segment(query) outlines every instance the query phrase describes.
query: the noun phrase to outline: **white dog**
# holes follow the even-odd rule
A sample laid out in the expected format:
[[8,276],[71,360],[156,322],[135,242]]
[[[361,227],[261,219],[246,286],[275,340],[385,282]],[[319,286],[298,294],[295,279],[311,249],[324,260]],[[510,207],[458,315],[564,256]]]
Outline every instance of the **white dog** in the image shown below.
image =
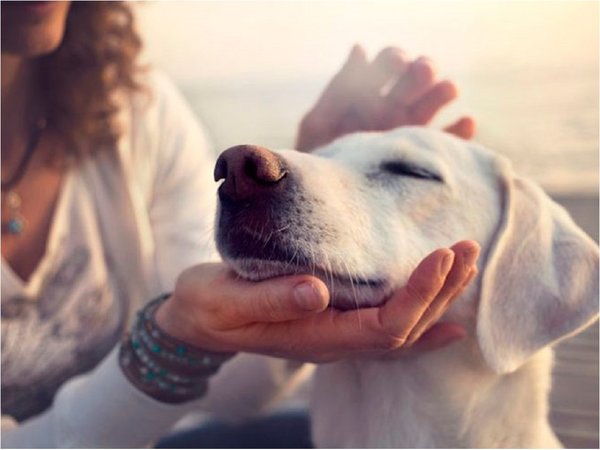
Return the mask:
[[516,176],[507,160],[475,144],[439,132],[416,128],[404,128],[385,133],[362,133],[344,137],[310,155],[292,151],[272,152],[257,147],[241,146],[226,151],[217,162],[215,178],[226,178],[221,186],[217,242],[222,256],[240,275],[255,280],[291,273],[314,273],[328,284],[334,307],[351,308],[382,303],[396,287],[403,286],[419,261],[431,251],[463,239],[475,239],[482,247],[478,277],[444,317],[465,326],[469,336],[460,343],[416,357],[385,361],[351,360],[321,365],[315,376],[311,411],[314,442],[321,447],[554,447],[561,446],[547,421],[552,355],[550,345],[583,329],[598,317],[598,246],[574,224],[568,214],[532,183]]

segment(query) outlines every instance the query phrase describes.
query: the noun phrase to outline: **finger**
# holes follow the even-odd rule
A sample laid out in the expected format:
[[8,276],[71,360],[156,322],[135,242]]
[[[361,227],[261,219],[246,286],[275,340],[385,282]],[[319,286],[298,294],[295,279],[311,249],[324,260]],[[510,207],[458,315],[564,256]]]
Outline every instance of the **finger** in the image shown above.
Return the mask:
[[365,66],[367,62],[366,53],[365,49],[359,44],[355,44],[352,48],[345,63],[339,73],[345,73],[349,72],[349,69],[356,69],[354,68]]
[[[397,115],[395,110],[390,110],[390,103],[387,95],[391,89],[390,85],[403,76],[409,67],[409,59],[403,51],[395,47],[388,47],[378,54],[370,65],[357,93],[357,100],[360,105],[362,128],[370,130],[381,130],[394,127]],[[398,118],[398,124],[405,124],[402,120]]]
[[451,125],[445,128],[444,131],[453,134],[458,137],[464,139],[471,139],[475,135],[476,129],[476,124],[473,118],[469,117],[463,117]]
[[349,55],[345,63],[327,86],[317,104],[317,108],[323,108],[327,109],[331,107],[340,108],[345,108],[348,102],[346,100],[349,92],[353,91],[361,85],[362,81],[367,75],[369,68],[364,48],[358,44],[353,46]]
[[336,134],[341,135],[372,128],[372,117],[365,117],[364,110],[361,115],[356,108],[350,107],[344,114],[341,119],[336,130]]
[[444,322],[435,324],[423,334],[417,342],[412,347],[405,347],[388,352],[384,356],[385,359],[394,359],[399,357],[403,357],[415,355],[439,349],[466,338],[467,333],[464,327],[458,324],[450,322]]
[[471,269],[471,270],[467,276],[462,286],[453,294],[452,295],[448,303],[452,303],[456,298],[460,297],[472,281],[477,275],[479,270],[475,267]]
[[[473,241],[464,241],[455,245],[450,249],[438,249],[423,259],[413,272],[406,286],[379,308],[367,308],[344,312],[332,311],[322,312],[310,320],[320,321],[321,330],[329,329],[326,334],[318,337],[318,345],[355,351],[372,351],[376,348],[387,351],[400,348],[404,346],[411,331],[430,307],[432,302],[451,294],[447,292],[440,297],[440,293],[444,288],[450,290],[445,283],[452,271],[464,264],[465,253],[479,246]],[[465,280],[455,274],[449,284],[456,284]],[[455,251],[460,253],[460,265],[455,264]]]
[[442,287],[445,279],[453,264],[455,255],[450,249],[439,249],[425,258],[412,273],[405,287],[399,290],[380,310],[380,321],[382,329],[391,334],[396,334],[405,339],[408,335],[407,330],[411,330],[421,317],[428,309]]
[[454,253],[449,249],[439,249],[426,257],[412,274],[406,287],[402,289],[383,306],[348,311],[326,310],[298,320],[271,323],[259,322],[251,324],[236,331],[235,340],[239,348],[244,349],[244,343],[248,343],[247,351],[258,351],[281,357],[282,342],[286,343],[286,356],[296,354],[299,359],[314,361],[326,361],[342,357],[345,353],[354,355],[358,352],[388,351],[402,347],[411,330],[442,288],[447,275],[453,265]]
[[356,85],[360,85],[360,79],[363,78],[368,66],[364,49],[359,45],[354,45],[346,61],[324,90],[314,106],[302,119],[301,128],[305,131],[298,135],[296,146],[297,150],[308,151],[334,139],[340,132],[336,129],[340,120],[351,108],[353,97],[347,93],[354,91]]
[[437,326],[436,322],[441,319],[447,310],[453,303],[457,299],[461,296],[478,272],[476,268],[474,268],[468,274],[462,286],[455,291],[445,303],[441,303],[436,309],[426,316],[422,317],[421,321],[414,327],[410,335],[406,340],[405,345],[407,349],[420,346],[419,344],[423,338],[428,333],[430,329]]
[[438,249],[424,259],[413,272],[406,286],[400,290],[381,307],[364,308],[351,311],[328,311],[326,316],[322,312],[310,320],[320,321],[321,330],[329,329],[327,334],[319,337],[319,344],[349,351],[372,351],[376,349],[385,351],[402,347],[409,333],[441,289],[446,276],[451,269],[455,254],[449,249]]
[[365,81],[366,90],[369,90],[372,96],[379,97],[383,86],[393,78],[401,77],[406,71],[409,65],[409,61],[407,56],[401,49],[394,47],[388,47],[379,52],[369,67],[369,79]]
[[370,130],[381,129],[382,120],[387,102],[381,94],[384,87],[392,80],[405,72],[408,65],[408,60],[405,54],[400,49],[393,47],[388,47],[378,53],[371,64],[347,64],[340,73],[340,79],[344,80],[335,84],[338,91],[336,98],[339,104],[341,99],[347,103],[347,108],[342,117],[338,131],[340,135],[359,130]]
[[408,116],[410,124],[423,125],[428,124],[438,111],[445,105],[455,99],[458,95],[458,90],[455,84],[450,81],[443,81],[435,84],[433,87],[414,103],[409,108]]
[[451,269],[446,278],[442,288],[424,315],[425,320],[429,314],[435,314],[437,308],[444,308],[444,304],[467,282],[470,275],[474,268],[480,252],[480,246],[474,241],[466,240],[468,241],[462,241],[452,246],[451,249],[455,255],[454,261]]
[[400,77],[388,94],[388,100],[400,106],[402,105],[407,106],[412,104],[433,86],[435,78],[435,70],[432,62],[426,58],[421,57],[410,64],[404,76]]
[[419,321],[412,329],[406,343],[407,347],[413,345],[427,329],[441,317],[446,312],[452,301],[458,297],[458,293],[463,291],[474,275],[475,264],[480,252],[479,245],[473,241],[461,241],[450,248],[455,254],[454,261],[452,267],[445,280],[442,288],[421,317]]
[[413,273],[407,285],[412,288],[403,288],[382,307],[373,307],[347,311],[341,311],[329,309],[300,320],[272,323],[254,323],[238,331],[250,338],[236,339],[243,351],[244,342],[253,343],[249,351],[258,351],[276,356],[282,356],[282,343],[286,343],[286,355],[296,354],[299,359],[321,362],[341,358],[346,354],[356,356],[359,352],[370,353],[377,351],[386,352],[402,348],[411,329],[443,286],[443,282],[454,262],[454,253],[448,249],[439,249],[424,259]]
[[300,276],[280,277],[258,282],[244,280],[231,276],[228,281],[219,286],[217,298],[213,302],[220,302],[221,306],[216,312],[220,314],[223,328],[234,328],[254,322],[281,322],[298,319],[305,318],[325,309],[329,302],[329,293],[324,283],[317,278],[306,275]]

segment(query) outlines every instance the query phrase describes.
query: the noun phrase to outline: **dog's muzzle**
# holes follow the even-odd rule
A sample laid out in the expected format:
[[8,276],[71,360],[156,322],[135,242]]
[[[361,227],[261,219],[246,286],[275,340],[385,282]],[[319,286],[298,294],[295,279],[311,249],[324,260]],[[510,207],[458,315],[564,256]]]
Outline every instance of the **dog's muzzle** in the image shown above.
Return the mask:
[[214,173],[215,181],[224,180],[218,190],[219,204],[216,239],[219,252],[238,274],[248,279],[256,280],[297,273],[310,273],[322,279],[331,293],[333,306],[345,309],[359,306],[380,304],[389,294],[390,286],[385,279],[378,277],[366,277],[362,274],[351,273],[341,267],[331,268],[328,257],[321,252],[324,236],[334,236],[334,230],[328,229],[326,224],[315,222],[311,216],[313,211],[312,198],[303,186],[302,177],[288,167],[285,160],[277,154],[261,147],[246,145],[229,148],[218,158]]
[[225,179],[219,190],[220,201],[237,203],[242,202],[247,203],[259,201],[267,201],[277,191],[285,189],[287,171],[283,160],[277,155],[263,147],[248,145],[240,145],[228,149],[221,154],[217,161],[214,172],[215,181]]
[[218,190],[220,204],[217,228],[217,245],[224,258],[270,258],[280,260],[290,260],[289,247],[279,239],[283,237],[277,231],[290,216],[289,208],[294,204],[294,194],[296,183],[281,157],[267,149],[258,146],[240,145],[228,149],[221,154],[215,166],[214,177],[216,181],[224,180]]

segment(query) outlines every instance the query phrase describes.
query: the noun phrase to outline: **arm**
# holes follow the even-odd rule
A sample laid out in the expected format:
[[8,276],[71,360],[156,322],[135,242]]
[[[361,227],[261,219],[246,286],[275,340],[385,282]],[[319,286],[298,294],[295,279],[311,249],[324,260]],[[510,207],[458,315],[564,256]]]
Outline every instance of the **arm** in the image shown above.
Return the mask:
[[56,395],[52,408],[43,414],[23,422],[17,428],[14,424],[2,428],[2,446],[8,448],[88,448],[97,447],[104,448],[145,447],[165,433],[180,417],[198,406],[197,402],[176,406],[157,402],[134,388],[124,377],[118,365],[116,350],[113,350],[103,362],[89,374],[74,378],[65,384]]
[[[202,262],[219,259],[214,246],[213,227],[216,212],[217,186],[213,179],[215,156],[205,135],[179,92],[163,77],[157,81],[162,87],[157,90],[168,97],[168,102],[158,99],[160,115],[156,119],[162,126],[161,140],[154,152],[156,156],[154,181],[147,197],[150,223],[155,247],[152,273],[156,274],[154,294],[173,290],[177,278],[185,269]],[[237,420],[255,415],[265,410],[283,393],[293,388],[307,370],[298,364],[289,364],[286,360],[251,354],[240,354],[225,364],[219,372],[211,378],[209,390],[196,408],[216,414],[223,418]],[[146,156],[142,153],[133,159],[143,160]]]

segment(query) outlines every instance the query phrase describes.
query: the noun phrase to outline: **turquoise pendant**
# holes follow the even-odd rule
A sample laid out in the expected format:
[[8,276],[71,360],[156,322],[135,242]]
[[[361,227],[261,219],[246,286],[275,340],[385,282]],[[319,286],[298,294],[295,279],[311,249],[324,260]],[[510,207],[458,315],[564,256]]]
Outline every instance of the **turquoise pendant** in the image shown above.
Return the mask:
[[20,235],[24,231],[26,223],[21,211],[21,197],[14,191],[9,191],[6,196],[6,202],[8,210],[7,216],[10,217],[7,221],[2,223],[2,229],[11,235]]
[[14,219],[10,219],[7,223],[7,229],[9,234],[16,235],[20,235],[24,228],[24,222],[22,219],[18,218],[12,218]]

